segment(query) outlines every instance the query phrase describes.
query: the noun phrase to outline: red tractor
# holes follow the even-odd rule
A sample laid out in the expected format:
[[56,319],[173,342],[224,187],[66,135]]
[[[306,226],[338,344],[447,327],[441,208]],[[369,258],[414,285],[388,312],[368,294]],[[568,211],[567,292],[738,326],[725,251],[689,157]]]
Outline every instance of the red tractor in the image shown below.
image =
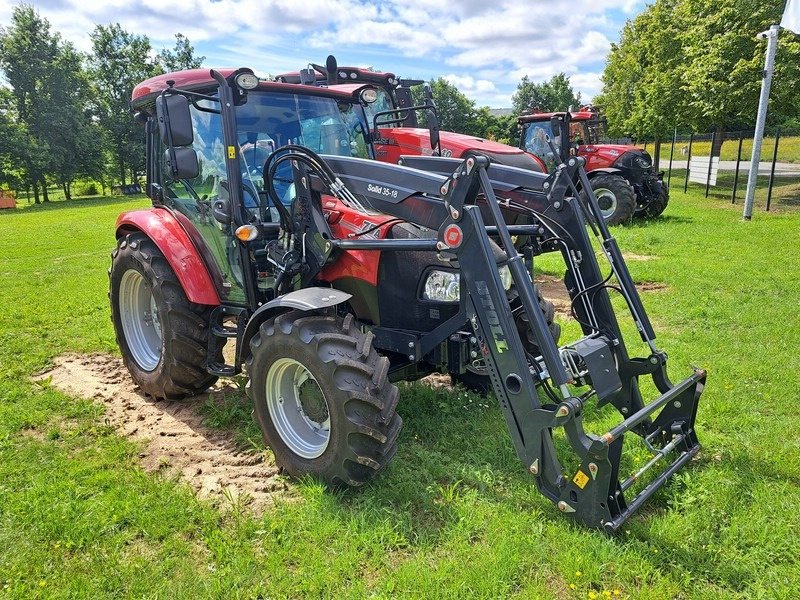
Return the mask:
[[[663,172],[658,172],[650,156],[646,151],[631,145],[607,144],[601,141],[606,138],[606,121],[595,108],[588,106],[577,112],[559,113],[537,113],[522,115],[518,119],[522,129],[520,147],[541,159],[550,171],[557,163],[572,155],[583,157],[586,161],[586,169],[593,189],[608,224],[613,225],[628,222],[633,216],[656,217],[665,210],[669,197],[669,189],[663,181]],[[555,154],[547,139],[557,148]]]
[[[394,73],[374,71],[357,67],[339,66],[334,56],[328,56],[325,66],[311,63],[308,68],[297,72],[280,74],[274,79],[279,82],[324,86],[333,86],[345,84],[369,84],[376,89],[377,97],[367,108],[367,114],[374,137],[375,157],[379,160],[396,164],[402,155],[434,155],[456,158],[463,158],[480,153],[495,163],[546,173],[545,163],[538,157],[511,146],[473,136],[440,130],[429,88],[425,87],[426,103],[415,106],[411,90],[413,86],[424,85],[425,81],[399,78]],[[426,111],[428,128],[419,128],[417,116],[418,111]]]
[[[112,319],[123,360],[141,391],[156,398],[177,399],[206,390],[217,378],[244,372],[257,421],[278,465],[293,476],[310,474],[333,486],[362,486],[388,465],[396,451],[403,419],[396,413],[400,394],[394,382],[415,379],[435,371],[482,380],[497,395],[516,452],[540,491],[564,513],[587,525],[613,532],[700,449],[693,423],[706,372],[698,370],[674,385],[667,376],[667,355],[656,344],[654,332],[619,249],[602,218],[579,157],[572,157],[551,175],[491,163],[484,155],[457,159],[419,155],[403,157],[404,166],[377,161],[369,114],[377,95],[375,86],[349,83],[325,87],[259,80],[250,69],[181,71],[149,79],[135,88],[131,104],[145,127],[147,143],[147,190],[154,207],[119,216],[109,280]],[[533,258],[554,251],[563,257],[573,311],[584,335],[560,347],[551,305],[540,298],[530,276]],[[608,293],[618,290],[649,354],[630,357]],[[655,457],[630,477],[621,477],[620,461],[627,432],[639,437]],[[599,435],[583,429],[584,406],[612,406],[622,419]],[[552,430],[562,430],[577,472],[565,475]],[[638,380],[649,375],[659,394],[650,404],[644,401]],[[587,223],[608,260],[609,275],[601,273]],[[642,476],[662,459],[669,465],[642,487]],[[233,358],[226,362],[221,348],[234,344]]]

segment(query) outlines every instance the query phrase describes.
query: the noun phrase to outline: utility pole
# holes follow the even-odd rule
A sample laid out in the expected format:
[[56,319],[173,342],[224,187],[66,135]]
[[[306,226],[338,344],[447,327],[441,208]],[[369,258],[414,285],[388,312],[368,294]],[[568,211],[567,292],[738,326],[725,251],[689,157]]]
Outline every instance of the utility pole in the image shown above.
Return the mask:
[[769,30],[759,33],[757,37],[763,39],[767,39],[766,57],[761,90],[749,172],[743,215],[744,220],[751,220],[753,208],[755,191],[759,165],[770,90],[775,61],[779,25],[773,23]]

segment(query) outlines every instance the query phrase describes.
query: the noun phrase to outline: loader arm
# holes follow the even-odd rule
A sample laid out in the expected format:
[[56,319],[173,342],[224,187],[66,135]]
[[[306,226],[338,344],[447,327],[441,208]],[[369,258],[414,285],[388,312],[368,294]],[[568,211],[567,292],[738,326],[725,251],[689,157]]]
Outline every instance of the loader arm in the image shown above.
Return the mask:
[[[427,171],[340,157],[325,157],[325,163],[337,176],[334,183],[329,176],[310,177],[310,189],[439,231],[437,240],[331,240],[333,247],[394,251],[436,249],[440,259],[461,272],[460,314],[410,344],[418,357],[418,348],[430,348],[468,322],[473,330],[519,459],[534,477],[539,490],[564,512],[587,526],[614,531],[700,449],[694,427],[698,400],[705,383],[705,371],[697,370],[674,386],[666,374],[666,354],[655,346],[655,336],[616,242],[602,222],[594,196],[578,200],[576,186],[585,176],[582,159],[571,159],[549,177],[491,164],[482,156],[447,164],[455,169],[447,177],[440,172],[444,164],[430,159]],[[567,286],[584,334],[578,341],[558,348],[539,309],[528,265],[512,243],[511,232],[531,237],[527,253],[533,257],[546,252],[560,252],[565,261]],[[507,263],[541,355],[527,356],[498,272],[490,240],[498,240],[506,254]],[[630,358],[605,284],[614,276],[642,338],[651,348],[650,356]],[[630,478],[619,478],[624,433],[638,434],[654,457]],[[583,417],[586,403],[613,404],[623,420],[606,432],[594,433],[584,430]],[[565,473],[551,434],[559,426],[581,464],[575,473]],[[609,260],[611,275],[603,278],[586,227],[593,227]],[[630,500],[625,495],[650,468],[669,458],[669,465]],[[645,404],[638,383],[641,375],[650,375],[661,395]],[[513,205],[528,217],[524,225],[507,226],[502,209]],[[312,202],[311,210],[320,210],[318,202]]]

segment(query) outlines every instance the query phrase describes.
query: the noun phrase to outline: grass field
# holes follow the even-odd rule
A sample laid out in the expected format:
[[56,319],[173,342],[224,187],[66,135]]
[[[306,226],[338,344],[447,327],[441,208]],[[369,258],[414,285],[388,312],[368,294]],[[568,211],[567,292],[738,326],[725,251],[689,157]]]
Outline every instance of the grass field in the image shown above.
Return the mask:
[[[114,220],[118,212],[147,204],[141,199],[80,200],[0,213],[0,596],[15,598],[58,597],[237,598],[318,597],[719,598],[796,598],[800,593],[800,424],[797,407],[800,335],[796,316],[800,291],[800,212],[757,213],[751,223],[740,221],[741,205],[675,189],[664,219],[615,230],[624,252],[653,258],[629,262],[635,280],[663,283],[664,289],[643,294],[663,348],[669,353],[672,379],[682,379],[692,363],[710,370],[696,425],[704,446],[699,459],[686,468],[613,538],[570,524],[537,492],[515,456],[499,408],[474,396],[416,385],[405,388],[399,410],[405,423],[397,456],[388,471],[361,493],[330,494],[313,482],[291,483],[289,497],[257,517],[239,504],[221,508],[197,499],[185,484],[140,470],[137,445],[118,435],[105,421],[101,406],[28,381],[62,352],[115,352],[106,292]],[[241,423],[242,408],[229,413],[208,415],[219,426]],[[556,262],[545,260],[540,268],[558,275]]]

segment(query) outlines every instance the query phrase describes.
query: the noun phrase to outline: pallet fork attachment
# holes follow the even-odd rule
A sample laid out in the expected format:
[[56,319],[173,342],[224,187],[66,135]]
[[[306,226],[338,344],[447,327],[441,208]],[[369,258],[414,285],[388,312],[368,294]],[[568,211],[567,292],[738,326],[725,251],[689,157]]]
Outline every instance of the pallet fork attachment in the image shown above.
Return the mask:
[[[310,187],[339,196],[343,189],[377,211],[439,231],[434,245],[427,246],[461,273],[460,314],[419,339],[423,352],[451,335],[459,319],[470,324],[518,456],[534,478],[538,489],[562,511],[584,525],[614,532],[700,450],[694,426],[697,406],[707,375],[697,368],[690,376],[674,385],[666,374],[667,355],[655,344],[655,335],[621,253],[604,222],[585,175],[583,158],[572,157],[550,177],[492,164],[485,157],[472,157],[460,162],[447,178],[442,175],[442,159],[427,158],[414,161],[415,168],[378,164],[342,157],[325,156],[325,168],[335,173],[336,185],[320,185],[320,178],[312,178]],[[585,335],[577,341],[558,348],[549,332],[533,287],[530,261],[539,254],[560,251],[567,267],[565,279],[574,313]],[[527,355],[504,289],[492,245],[495,239],[505,252],[508,266],[541,356]],[[630,358],[608,294],[612,275],[650,355]],[[625,433],[637,435],[654,456],[629,477],[621,479],[620,467]],[[623,421],[601,434],[585,431],[583,421],[589,403],[614,405]],[[334,247],[396,251],[421,249],[420,240],[333,241]],[[565,473],[552,432],[560,427],[579,464],[575,472]],[[626,495],[643,475],[664,460],[669,464],[630,500]],[[603,278],[586,226],[596,234],[612,271]],[[645,405],[639,387],[639,377],[650,375],[660,395]],[[511,206],[529,216],[528,224],[507,226],[504,214]],[[530,238],[522,254],[515,246],[512,233]]]

